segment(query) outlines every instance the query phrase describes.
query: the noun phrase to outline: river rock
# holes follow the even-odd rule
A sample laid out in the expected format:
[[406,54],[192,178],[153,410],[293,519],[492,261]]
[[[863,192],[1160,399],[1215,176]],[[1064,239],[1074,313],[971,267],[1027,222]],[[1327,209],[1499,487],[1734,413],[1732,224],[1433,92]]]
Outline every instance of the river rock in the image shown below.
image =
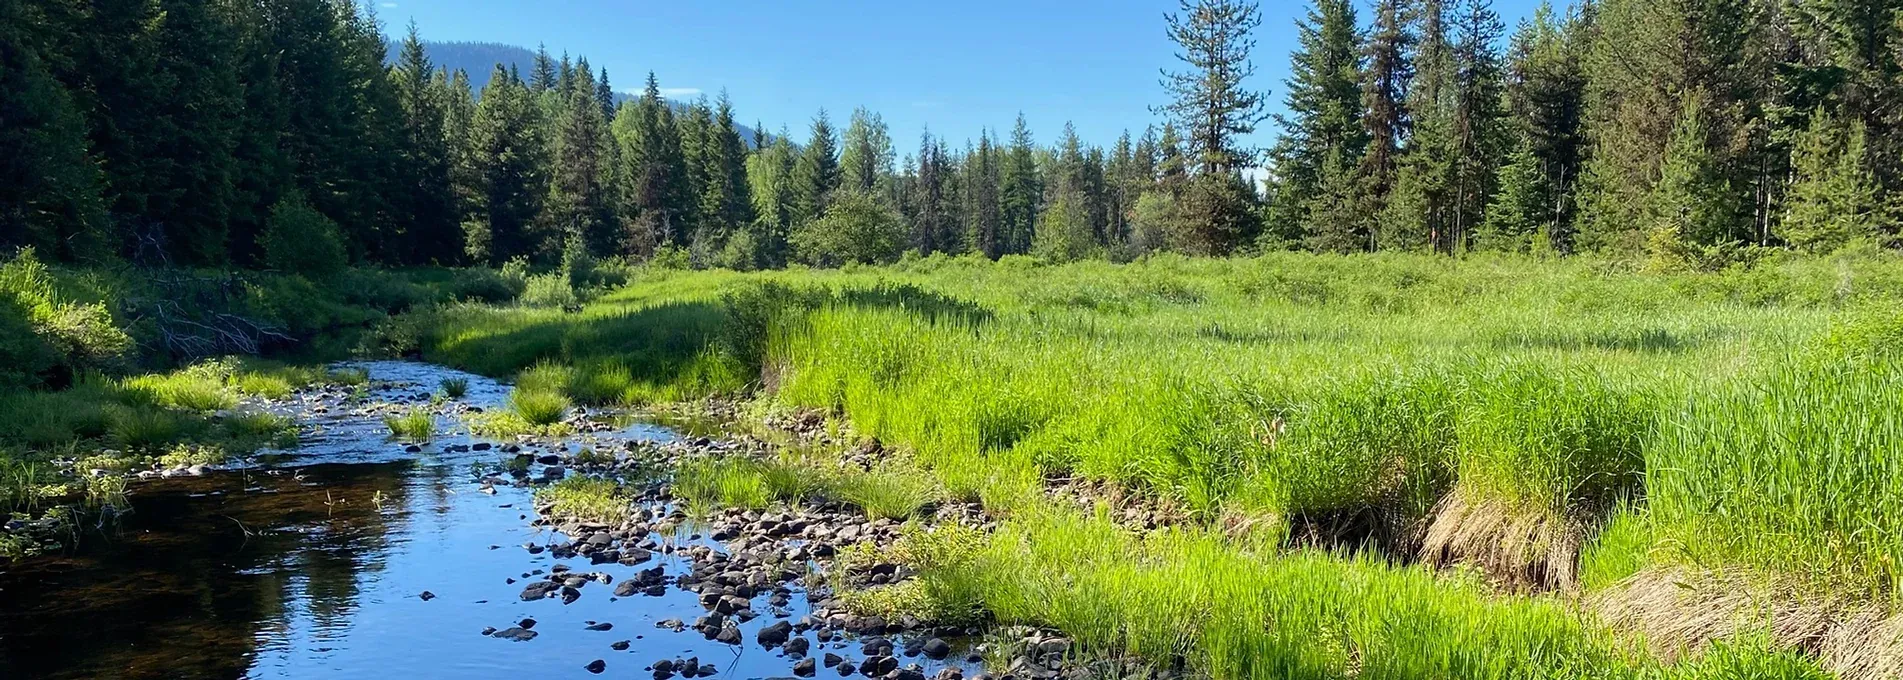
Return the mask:
[[495,638],[521,642],[532,640],[539,634],[534,631],[518,627],[512,627],[492,634]]
[[601,659],[597,659],[588,663],[584,668],[589,672],[593,674],[599,674],[605,671],[606,665],[605,661]]
[[792,625],[784,620],[762,628],[758,633],[756,639],[761,646],[769,648],[782,645],[787,642],[792,630]]
[[816,664],[814,659],[810,658],[805,658],[794,664],[792,671],[796,676],[803,677],[810,677],[816,674]]

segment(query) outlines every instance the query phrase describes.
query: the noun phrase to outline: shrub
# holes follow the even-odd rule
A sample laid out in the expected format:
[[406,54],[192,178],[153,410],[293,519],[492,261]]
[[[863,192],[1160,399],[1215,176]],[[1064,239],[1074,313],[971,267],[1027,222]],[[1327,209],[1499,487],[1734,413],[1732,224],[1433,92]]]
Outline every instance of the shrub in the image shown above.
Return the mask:
[[579,304],[579,299],[568,277],[561,272],[528,276],[526,288],[520,298],[522,304],[533,307],[567,308]]
[[457,270],[447,287],[450,297],[456,300],[480,302],[494,304],[504,303],[512,301],[522,294],[526,286],[526,277],[514,278],[492,269],[480,268]]
[[551,392],[524,390],[519,388],[510,393],[510,405],[515,414],[531,425],[546,426],[561,422],[570,406],[569,400],[564,396]]
[[343,270],[349,261],[339,228],[333,221],[304,202],[302,197],[285,197],[274,205],[261,238],[266,265],[279,271],[313,277],[326,278]]

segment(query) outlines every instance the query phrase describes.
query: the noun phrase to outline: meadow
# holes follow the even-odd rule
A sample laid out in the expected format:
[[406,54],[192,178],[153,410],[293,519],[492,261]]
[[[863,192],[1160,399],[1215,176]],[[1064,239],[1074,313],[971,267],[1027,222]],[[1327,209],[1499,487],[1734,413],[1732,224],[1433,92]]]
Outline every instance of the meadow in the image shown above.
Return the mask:
[[[1720,673],[1757,662],[1871,678],[1896,673],[1903,549],[1902,420],[1903,263],[1885,255],[1848,253],[1829,258],[1774,257],[1714,272],[1653,272],[1628,262],[1573,258],[1270,255],[1229,261],[1160,257],[1128,265],[926,258],[889,267],[759,273],[647,271],[577,311],[463,304],[438,307],[398,320],[425,358],[496,376],[562,367],[560,390],[579,403],[635,406],[712,396],[756,398],[763,409],[815,409],[902,452],[903,464],[929,469],[943,497],[979,501],[1008,522],[981,547],[991,579],[945,565],[943,596],[1000,621],[1055,625],[1102,649],[1186,661],[1217,677],[1556,677]],[[1051,503],[1045,490],[1075,480],[1110,483],[1182,519],[1160,533],[1119,528],[1110,507],[1081,512]],[[762,483],[722,479],[742,497],[760,498]]]

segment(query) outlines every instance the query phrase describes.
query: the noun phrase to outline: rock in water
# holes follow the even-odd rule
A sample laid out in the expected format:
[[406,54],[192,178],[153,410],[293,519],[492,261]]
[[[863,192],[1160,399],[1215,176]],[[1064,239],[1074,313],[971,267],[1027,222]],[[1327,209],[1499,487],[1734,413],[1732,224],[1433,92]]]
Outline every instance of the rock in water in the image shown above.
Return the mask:
[[926,641],[921,649],[924,655],[933,660],[942,660],[946,658],[950,655],[951,651],[949,644],[939,638],[934,637]]
[[770,648],[784,644],[789,638],[792,628],[791,624],[786,621],[781,621],[763,628],[757,634],[757,642],[764,647]]
[[492,634],[495,638],[521,642],[532,640],[539,634],[534,631],[518,627],[512,627]]
[[793,667],[793,672],[796,676],[803,677],[812,677],[816,672],[816,664],[814,659],[810,658],[805,658],[796,663]]
[[596,659],[587,664],[584,668],[589,672],[593,674],[599,674],[604,672],[606,667],[605,661],[601,659]]

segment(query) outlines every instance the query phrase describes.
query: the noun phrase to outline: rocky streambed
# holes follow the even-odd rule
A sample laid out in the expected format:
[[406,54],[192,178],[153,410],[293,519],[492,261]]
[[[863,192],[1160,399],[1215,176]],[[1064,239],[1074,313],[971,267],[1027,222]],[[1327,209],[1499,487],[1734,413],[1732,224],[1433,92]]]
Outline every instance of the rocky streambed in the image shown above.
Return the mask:
[[[303,391],[284,401],[250,405],[289,414],[300,421],[303,443],[293,450],[267,452],[244,464],[135,482],[129,509],[72,529],[61,551],[0,566],[0,678],[452,677],[862,677],[914,680],[991,676],[1043,680],[1082,675],[1068,641],[1050,632],[936,628],[920,621],[856,615],[837,606],[822,577],[836,555],[858,544],[887,545],[899,536],[900,525],[827,502],[767,510],[720,509],[692,518],[667,494],[666,466],[680,456],[721,454],[746,445],[718,437],[687,436],[662,425],[577,415],[572,437],[495,440],[470,436],[459,417],[502,404],[510,388],[485,378],[413,362],[369,362],[370,389],[328,388]],[[612,521],[561,516],[533,491],[559,479],[582,474],[616,477],[633,498],[624,515]],[[383,413],[425,407],[437,416],[439,433],[429,444],[391,442]],[[857,565],[867,583],[890,583],[910,577],[901,564]],[[976,507],[939,508],[938,521],[985,522]],[[467,380],[467,393],[455,400],[431,399],[445,377]]]

